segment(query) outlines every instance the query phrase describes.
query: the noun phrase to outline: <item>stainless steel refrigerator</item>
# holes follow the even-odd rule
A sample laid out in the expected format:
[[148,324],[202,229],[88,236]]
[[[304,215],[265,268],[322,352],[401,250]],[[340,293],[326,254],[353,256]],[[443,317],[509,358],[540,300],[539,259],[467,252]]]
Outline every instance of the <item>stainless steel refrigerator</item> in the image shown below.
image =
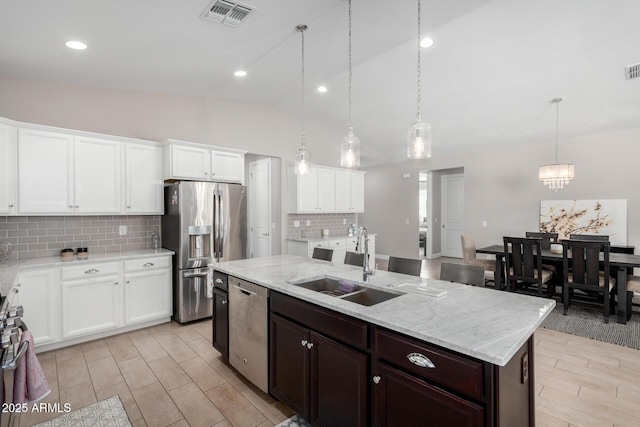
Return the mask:
[[173,259],[174,318],[179,324],[212,316],[212,299],[206,298],[207,266],[212,263],[246,258],[247,238],[247,212],[246,187],[241,185],[206,182],[195,182],[181,181],[165,187],[165,212],[161,221],[163,247],[175,251]]

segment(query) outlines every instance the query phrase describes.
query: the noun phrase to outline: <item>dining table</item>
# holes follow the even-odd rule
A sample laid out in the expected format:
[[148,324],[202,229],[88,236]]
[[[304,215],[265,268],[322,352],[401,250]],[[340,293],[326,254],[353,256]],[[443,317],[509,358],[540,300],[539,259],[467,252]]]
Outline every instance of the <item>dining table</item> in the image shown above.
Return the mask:
[[[640,255],[628,253],[621,253],[612,251],[609,255],[609,262],[612,273],[616,280],[617,301],[616,308],[617,319],[619,324],[626,324],[627,320],[627,305],[628,301],[627,288],[627,279],[630,269],[636,268],[640,268]],[[504,282],[505,268],[504,258],[505,254],[504,245],[493,245],[477,249],[475,253],[494,255],[496,259],[496,265],[495,278],[496,288],[500,288]],[[557,262],[563,260],[563,256],[562,252],[553,252],[549,249],[541,249],[541,256],[543,261],[553,261]]]

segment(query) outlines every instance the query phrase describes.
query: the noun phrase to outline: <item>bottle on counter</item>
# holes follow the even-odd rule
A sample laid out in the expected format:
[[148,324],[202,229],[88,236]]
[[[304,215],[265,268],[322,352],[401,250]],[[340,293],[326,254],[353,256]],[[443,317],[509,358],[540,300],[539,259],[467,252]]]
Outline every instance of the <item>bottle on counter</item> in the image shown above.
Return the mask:
[[159,249],[160,245],[160,237],[159,233],[157,229],[154,229],[151,236],[153,248],[155,249]]

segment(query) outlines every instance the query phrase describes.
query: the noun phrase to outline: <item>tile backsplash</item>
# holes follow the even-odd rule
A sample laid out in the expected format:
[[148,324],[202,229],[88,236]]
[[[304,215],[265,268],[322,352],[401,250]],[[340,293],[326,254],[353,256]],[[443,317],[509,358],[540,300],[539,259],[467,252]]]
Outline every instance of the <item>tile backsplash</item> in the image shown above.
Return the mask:
[[[307,237],[311,238],[320,237],[322,229],[329,229],[329,237],[334,236],[347,236],[349,227],[354,223],[357,223],[357,215],[345,213],[343,214],[287,214],[287,238],[300,238],[303,230],[307,230]],[[295,220],[300,222],[300,227],[296,228],[294,225]],[[310,226],[307,227],[307,220],[310,221]],[[346,226],[344,223],[346,220]]]
[[[153,248],[151,236],[154,229],[160,233],[160,215],[137,216],[119,216],[20,216],[0,217],[0,240],[7,240],[14,245],[13,252],[8,259],[26,259],[40,257],[58,256],[62,248],[71,248],[75,250],[79,247],[87,247],[90,253],[104,253]],[[120,226],[127,226],[127,234],[123,236],[119,235]]]

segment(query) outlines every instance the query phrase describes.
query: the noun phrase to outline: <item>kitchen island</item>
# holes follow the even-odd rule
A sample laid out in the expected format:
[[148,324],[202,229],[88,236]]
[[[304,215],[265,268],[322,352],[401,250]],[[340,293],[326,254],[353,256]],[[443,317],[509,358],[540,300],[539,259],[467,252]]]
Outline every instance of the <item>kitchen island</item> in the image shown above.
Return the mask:
[[[556,304],[551,300],[381,271],[362,284],[362,268],[288,255],[219,263],[216,270],[270,289],[269,368],[270,393],[286,403],[309,420],[326,424],[328,420],[340,419],[339,425],[440,425],[534,425],[533,333]],[[374,305],[366,306],[301,287],[296,284],[325,277],[343,279],[361,286],[401,295]],[[309,376],[299,379],[289,371],[310,370]],[[306,346],[313,353],[296,355],[296,349]],[[335,410],[343,418],[332,418],[331,405],[341,406]],[[429,296],[424,290],[447,293],[438,297]],[[332,389],[326,378],[343,383]],[[355,415],[347,423],[344,412]],[[288,334],[294,346],[286,348]]]

